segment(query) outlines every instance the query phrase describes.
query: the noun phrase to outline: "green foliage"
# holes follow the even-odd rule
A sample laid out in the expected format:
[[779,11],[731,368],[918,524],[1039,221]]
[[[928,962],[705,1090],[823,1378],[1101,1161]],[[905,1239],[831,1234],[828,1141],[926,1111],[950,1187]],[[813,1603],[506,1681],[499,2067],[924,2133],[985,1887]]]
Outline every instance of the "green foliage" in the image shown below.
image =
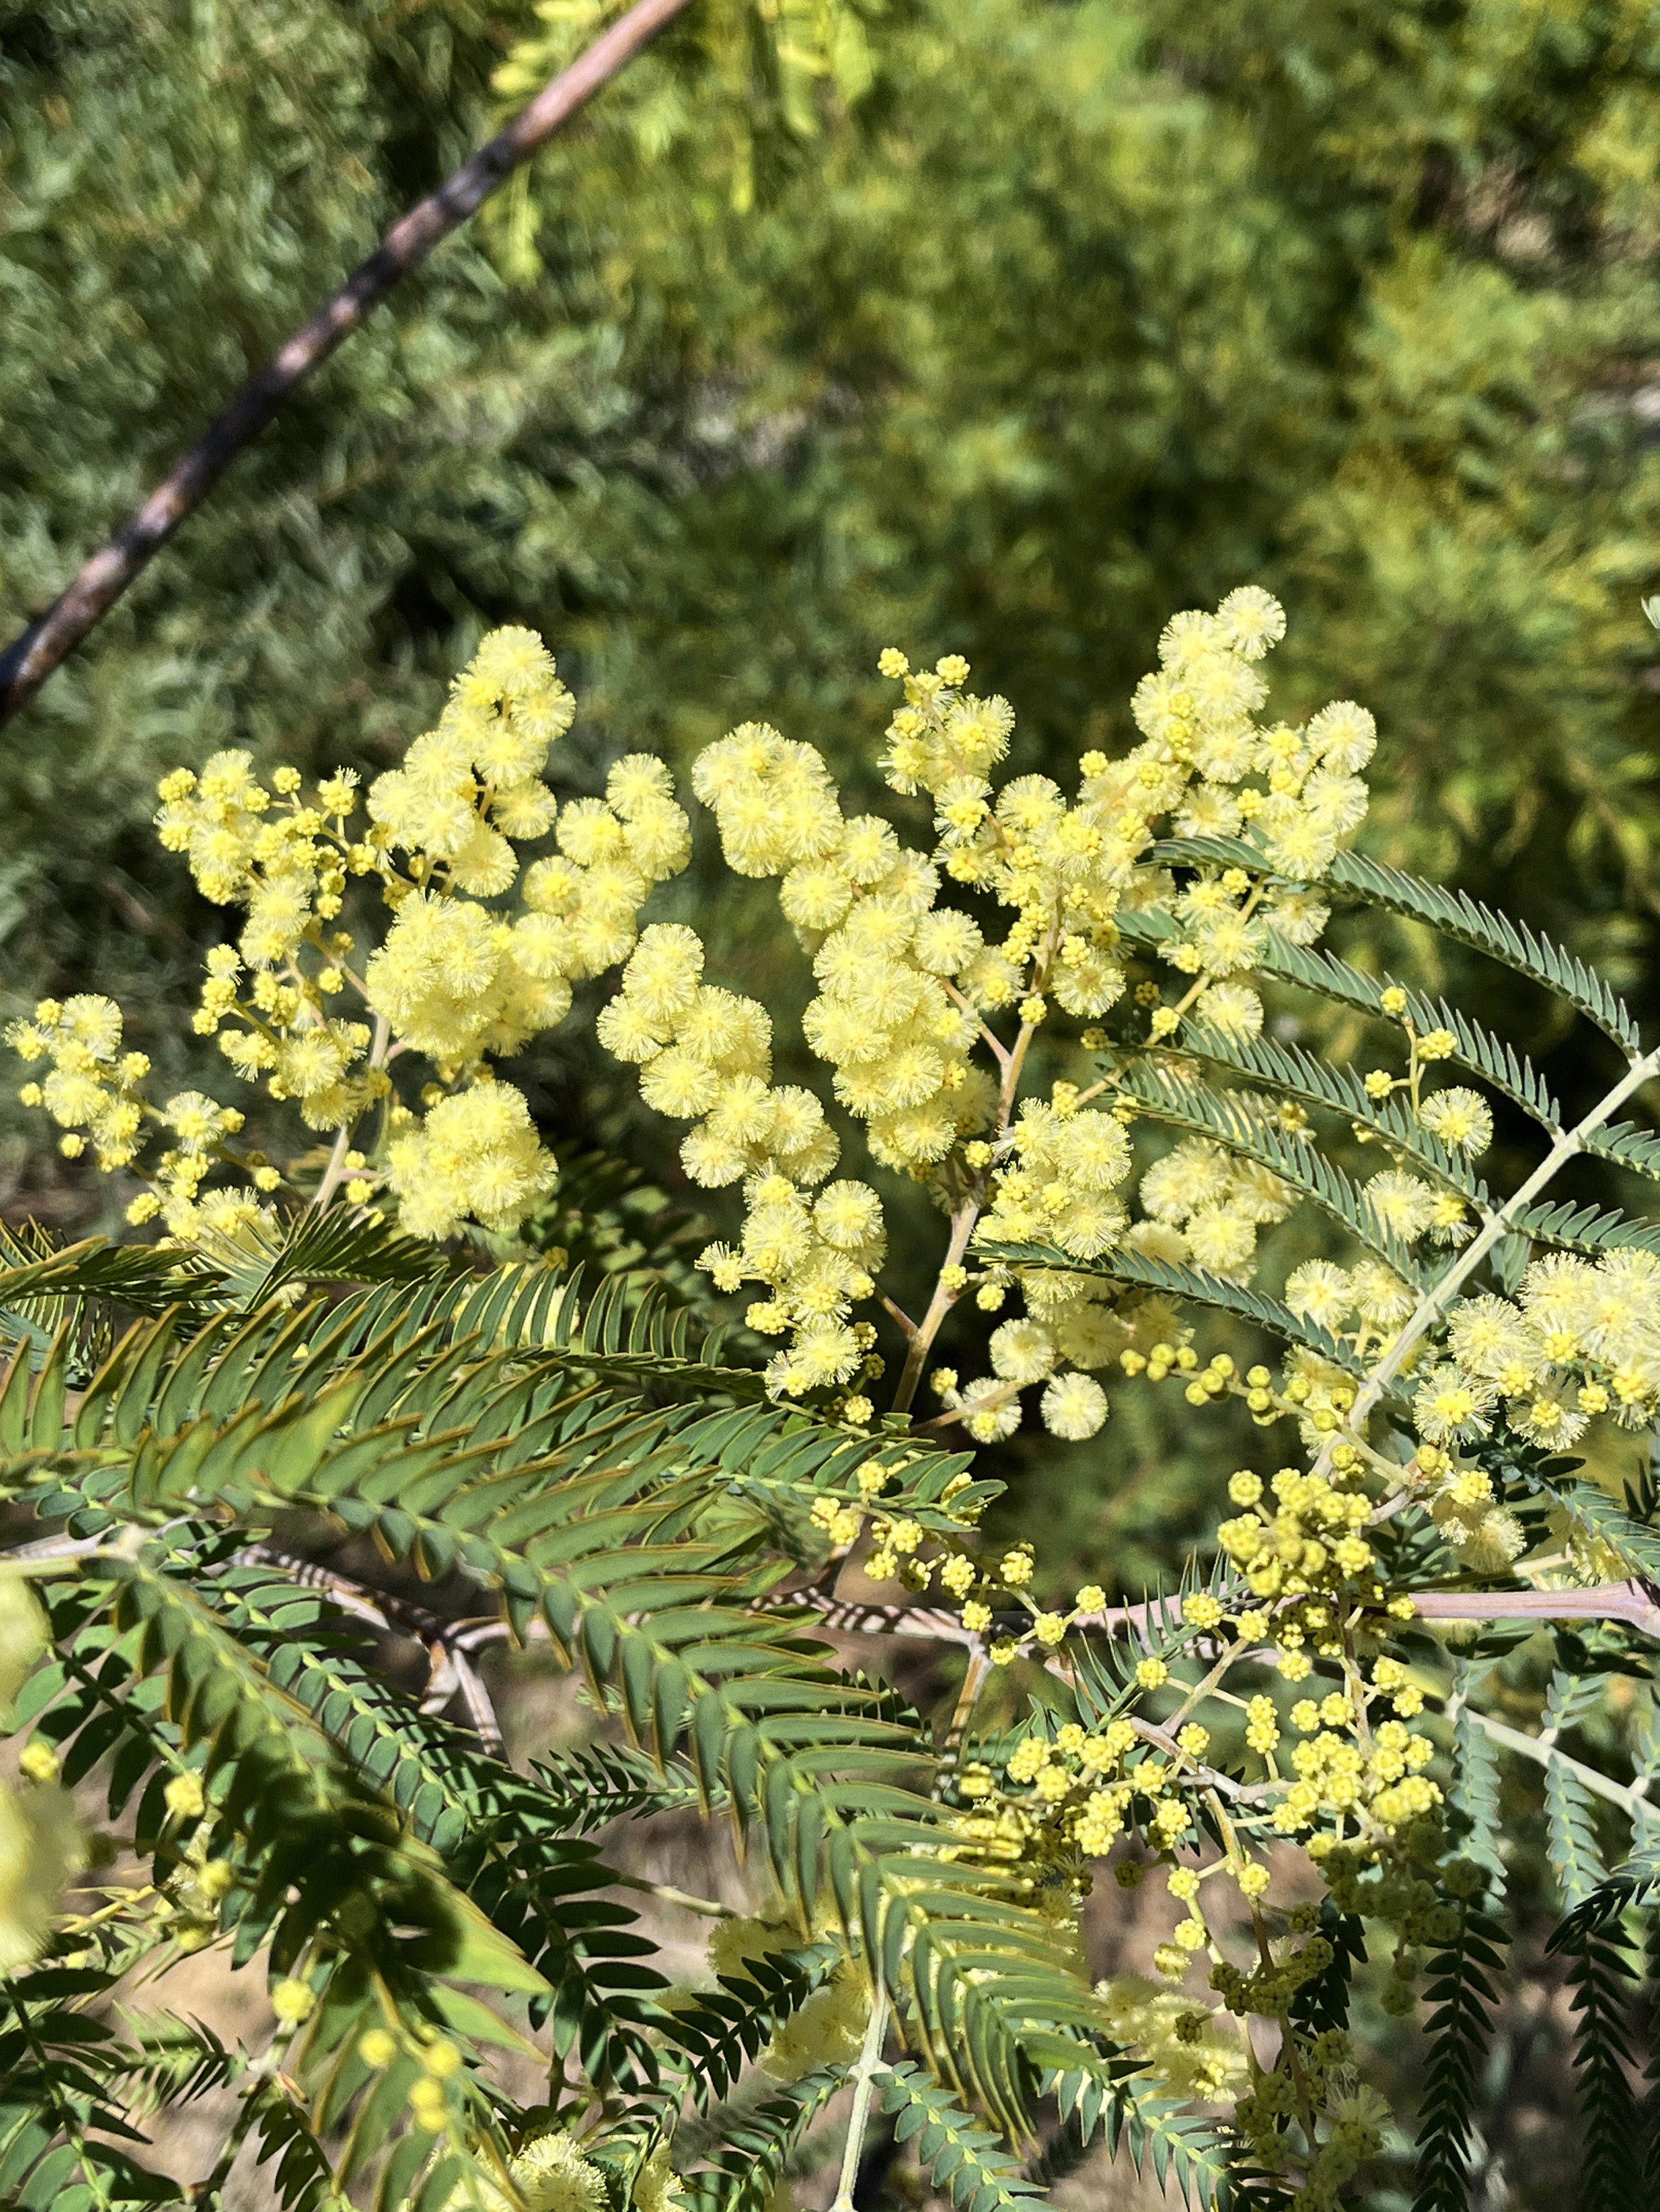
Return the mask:
[[1630,1013],[1602,977],[1543,937],[1487,910],[1464,893],[1427,884],[1359,855],[1345,854],[1335,862],[1329,877],[1335,888],[1356,893],[1371,905],[1410,916],[1499,961],[1553,993],[1589,1018],[1623,1050],[1635,1053],[1639,1044],[1637,1026]]
[[[387,2135],[420,2068],[397,2057],[380,2072],[355,2052],[370,2027],[392,2021],[411,2051],[436,2036],[519,2047],[524,2033],[464,1987],[524,1992],[526,2020],[592,2082],[654,2110],[699,2084],[718,2097],[815,1982],[766,1967],[671,2017],[629,1908],[593,1896],[612,1876],[569,1828],[690,1802],[725,1809],[802,1915],[830,1896],[849,1944],[905,1993],[939,2063],[1017,2127],[1029,2094],[1020,2048],[1043,2021],[1049,2051],[1090,2016],[1065,1941],[995,1873],[946,1868],[932,1854],[936,1814],[912,1785],[930,1763],[921,1724],[886,1690],[836,1674],[790,1608],[768,1614],[776,1531],[871,1445],[754,1399],[749,1374],[688,1356],[684,1310],[625,1299],[617,1274],[592,1298],[546,1268],[410,1284],[398,1241],[357,1232],[371,1286],[328,1302],[228,1298],[203,1322],[136,1321],[80,1395],[64,1450],[63,1328],[31,1382],[23,1345],[0,1405],[11,1492],[94,1540],[52,1607],[59,1655],[32,1676],[16,1711],[73,1783],[105,1763],[111,1813],[187,1892],[202,1861],[184,1856],[190,1830],[228,1874],[223,1902],[206,1908],[240,1964],[260,1954],[316,1991],[293,2068],[306,2086],[301,2104],[253,2084],[241,2110],[277,2165],[282,2201],[307,2207],[362,2172],[388,2203],[416,2181],[422,2136]],[[413,1712],[364,1663],[347,1613],[257,1553],[277,1518],[299,1510],[376,1538],[386,1553],[501,1590],[516,1636],[542,1626],[635,1740],[550,1761],[527,1783]],[[876,1446],[896,1474],[895,1502],[927,1521],[961,1457]],[[98,2076],[58,2070],[46,2143],[102,2124]],[[79,2028],[32,2008],[60,1990],[49,1965],[15,1984],[16,2028],[46,2055]],[[751,2115],[782,2154],[836,2082]],[[752,2138],[739,2132],[723,2150],[726,2202],[748,2203],[757,2187]],[[100,1295],[111,1272],[95,1247],[64,1258],[55,1279],[64,1295]],[[194,2094],[219,2061],[198,2049],[192,2069],[173,2054],[173,2098]],[[302,1228],[282,1258],[285,1279],[318,1267],[318,1233]],[[123,2154],[99,2152],[99,2187],[120,2197]],[[982,1991],[964,1972],[994,1955],[1005,1978]],[[112,1986],[106,1971],[74,1985],[90,1998]],[[19,2077],[38,2124],[40,2076]]]
[[1481,2065],[1499,1995],[1493,1978],[1502,1974],[1505,1932],[1495,1920],[1466,1899],[1453,1909],[1454,1932],[1431,1960],[1425,2000],[1435,2008],[1426,2026],[1429,2043],[1418,2118],[1414,2212],[1463,2212],[1468,2203],[1468,2141],[1477,2106]]
[[1037,2193],[1022,2178],[1018,2166],[994,2136],[989,2136],[916,2068],[903,2064],[893,2068],[883,2088],[883,2109],[896,2116],[895,2136],[902,2142],[915,2141],[918,2160],[936,2186],[944,2189],[958,2212],[1007,2212],[1007,2208],[1033,2202]]
[[1627,2015],[1633,1978],[1630,1943],[1618,1921],[1627,1898],[1620,1885],[1588,1893],[1552,1938],[1552,1948],[1566,1957],[1576,2022],[1575,2061],[1584,2129],[1584,2168],[1578,2203],[1589,2212],[1610,2212],[1633,2201],[1642,2188],[1643,2132],[1629,2078],[1633,2059]]

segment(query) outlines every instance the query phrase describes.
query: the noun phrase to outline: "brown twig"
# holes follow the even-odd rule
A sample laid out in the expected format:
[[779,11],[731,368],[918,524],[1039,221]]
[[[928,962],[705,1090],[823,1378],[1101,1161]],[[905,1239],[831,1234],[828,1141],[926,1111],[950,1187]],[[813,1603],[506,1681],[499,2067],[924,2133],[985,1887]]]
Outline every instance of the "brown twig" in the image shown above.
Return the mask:
[[378,248],[294,337],[247,382],[151,495],[90,560],[49,611],[0,654],[0,725],[15,716],[111,607],[175,530],[204,500],[231,462],[269,423],[301,380],[330,356],[391,292],[623,67],[690,0],[637,0],[637,3],[546,87],[515,118],[391,228]]

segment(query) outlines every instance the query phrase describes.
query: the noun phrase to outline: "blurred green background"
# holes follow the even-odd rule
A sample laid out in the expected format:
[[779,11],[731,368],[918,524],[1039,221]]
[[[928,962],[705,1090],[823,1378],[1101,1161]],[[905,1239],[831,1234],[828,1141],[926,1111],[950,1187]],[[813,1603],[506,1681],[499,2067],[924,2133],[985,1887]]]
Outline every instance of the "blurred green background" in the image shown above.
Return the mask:
[[[227,927],[149,836],[155,778],[228,743],[313,768],[385,766],[433,718],[448,675],[496,622],[540,627],[581,702],[565,774],[592,788],[619,751],[649,746],[675,763],[749,717],[819,745],[851,794],[879,805],[879,647],[960,653],[1019,713],[1016,766],[1067,770],[1082,749],[1128,739],[1127,696],[1169,614],[1253,579],[1284,598],[1291,629],[1269,672],[1286,714],[1352,695],[1376,712],[1383,736],[1364,848],[1501,904],[1601,963],[1652,1020],[1660,877],[1660,644],[1638,610],[1660,576],[1660,19],[1646,0],[845,0],[833,67],[803,88],[710,43],[702,0],[483,218],[441,251],[296,398],[85,647],[0,739],[0,1014],[21,1013],[41,991],[108,990],[165,1076],[229,1077],[188,1033],[197,963]],[[8,635],[41,610],[237,383],[581,34],[588,9],[500,0],[0,0],[0,623]],[[1024,1518],[1068,1570],[1136,1591],[1213,1520],[1219,1479],[1255,1439],[1176,1429],[1163,1402],[1127,1391],[1094,1455],[1004,1455]],[[661,1181],[664,1145],[577,1015],[518,1072],[552,1134],[633,1156]],[[696,913],[721,977],[787,1009],[805,980],[769,892],[722,884],[701,831],[698,862],[660,911]],[[1595,1046],[1515,982],[1402,933],[1389,955],[1538,1055],[1569,1103],[1596,1079]],[[68,1228],[112,1220],[109,1188],[46,1146],[0,1087],[0,1207]],[[1560,2075],[1548,2066],[1516,2107],[1537,2115],[1522,2203],[1548,2201]],[[1505,2046],[1519,2081],[1557,2033],[1537,2006]]]

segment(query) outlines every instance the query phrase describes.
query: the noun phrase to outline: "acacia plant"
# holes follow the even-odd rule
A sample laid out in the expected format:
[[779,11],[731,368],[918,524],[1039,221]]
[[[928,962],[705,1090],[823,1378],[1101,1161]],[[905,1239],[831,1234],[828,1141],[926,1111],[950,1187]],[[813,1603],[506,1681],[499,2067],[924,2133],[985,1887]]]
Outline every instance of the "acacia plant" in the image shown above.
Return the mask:
[[[1639,1449],[1660,1419],[1660,1231],[1558,1188],[1585,1156],[1655,1179],[1660,1142],[1617,1115],[1660,1067],[1609,988],[1553,945],[1460,896],[1355,855],[1372,720],[1343,700],[1296,728],[1268,717],[1260,665],[1285,622],[1250,586],[1171,623],[1134,702],[1135,747],[998,783],[1013,717],[950,654],[927,673],[883,655],[898,697],[881,757],[895,815],[848,814],[816,751],[750,724],[703,752],[691,778],[733,870],[771,878],[817,984],[801,1028],[829,1086],[774,1082],[769,1012],[707,975],[696,932],[642,915],[689,858],[693,826],[655,758],[618,760],[600,798],[556,799],[544,774],[573,709],[541,641],[520,629],[487,637],[435,728],[365,791],[223,754],[162,782],[159,834],[239,929],[209,952],[198,1015],[245,1106],[189,1091],[158,1102],[107,999],[46,1001],[12,1036],[62,1149],[128,1181],[136,1242],[12,1237],[4,1254],[0,1682],[21,1748],[0,1805],[0,2194],[21,2206],[220,2202],[246,2147],[283,2205],[735,2212],[785,2203],[793,2160],[833,2099],[847,2212],[878,2112],[962,2212],[1027,2201],[1102,2135],[1193,2198],[1325,2212],[1414,2156],[1418,2212],[1465,2205],[1514,1833],[1544,1823],[1578,2025],[1587,2207],[1639,2203],[1658,2154],[1632,2085],[1633,1918],[1660,1874],[1649,1826],[1657,1487]],[[1061,1587],[1018,1492],[975,1469],[1031,1413],[1092,1493],[1113,1485],[1113,1390],[1179,1390],[1198,1428],[1254,1424],[1252,1466],[1218,1448],[1215,1540],[1140,1604]],[[720,1233],[690,1270],[672,1234],[605,1271],[616,1182],[556,1158],[502,1064],[620,965],[598,1033],[666,1120]],[[1565,999],[1602,1038],[1613,1079],[1572,1127],[1523,1057],[1462,1012],[1319,943],[1335,905],[1412,917]],[[722,1911],[699,1985],[670,1984],[588,1836],[610,1822],[690,1807],[729,1827],[751,1871],[753,1918]],[[580,1671],[605,1725],[587,1748],[507,1763],[479,1656],[507,1644]],[[138,2000],[158,1968],[210,1946],[269,1982],[275,2039],[246,2050]],[[1091,1881],[1100,1863],[1169,1898],[1152,1977],[1091,1978]],[[940,1731],[819,1638],[923,1637],[966,1660]],[[1355,1974],[1396,2015],[1429,2006],[1417,2110],[1395,2115],[1356,2067]],[[234,2116],[210,2172],[174,2182],[143,2164],[143,2115],[214,2087]],[[921,1185],[940,1221],[926,1301],[885,1268],[884,1179]],[[1264,1006],[1338,1007],[1377,1065],[1308,1051]],[[417,1634],[433,1655],[426,1697],[403,1695],[362,1639],[376,1626]],[[1496,1115],[1523,1172],[1483,1180]],[[427,1608],[397,1566],[465,1595]]]

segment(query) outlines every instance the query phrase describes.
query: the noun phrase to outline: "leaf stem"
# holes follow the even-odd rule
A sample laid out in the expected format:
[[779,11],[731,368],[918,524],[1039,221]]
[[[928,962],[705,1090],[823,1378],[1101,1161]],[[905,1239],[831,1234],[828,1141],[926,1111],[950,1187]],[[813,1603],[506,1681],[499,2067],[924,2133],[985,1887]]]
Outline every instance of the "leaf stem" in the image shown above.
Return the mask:
[[960,1264],[978,1214],[978,1205],[967,1200],[952,1219],[952,1235],[929,1306],[909,1339],[905,1363],[892,1404],[895,1413],[908,1413],[924,1370],[932,1345],[958,1294],[946,1285],[946,1275]]
[[654,1896],[664,1902],[706,1917],[719,1919],[737,1917],[733,1909],[718,1902],[687,1893],[672,1886],[654,1881],[640,1876],[622,1873],[613,1873],[611,1878],[617,1885]]
[[853,2069],[854,2096],[844,2145],[837,2191],[829,2212],[854,2212],[854,2193],[869,2120],[876,2078],[889,2069],[880,2056],[888,2023],[889,2005],[886,1994],[879,1979],[874,1987],[870,2017],[860,2056]]

